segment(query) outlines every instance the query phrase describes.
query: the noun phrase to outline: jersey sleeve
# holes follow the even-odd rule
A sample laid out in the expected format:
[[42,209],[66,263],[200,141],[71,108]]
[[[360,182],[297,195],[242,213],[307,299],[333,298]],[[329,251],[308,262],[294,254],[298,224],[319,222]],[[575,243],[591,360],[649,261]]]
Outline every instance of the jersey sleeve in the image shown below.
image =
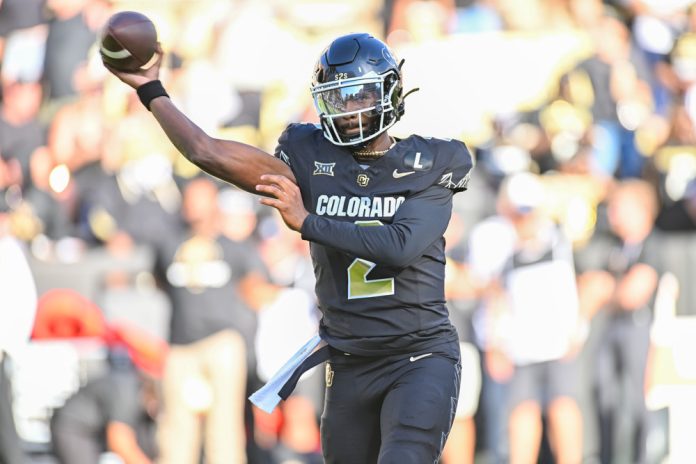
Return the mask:
[[279,137],[277,145],[274,152],[274,156],[282,161],[292,168],[292,162],[290,156],[292,152],[290,145],[291,136],[294,126],[293,124],[289,124]]
[[[309,177],[313,169],[313,158],[306,154],[317,152],[315,136],[317,131],[316,125],[305,123],[294,123],[287,126],[278,139],[278,143],[274,152],[274,156],[288,165],[291,169],[301,190],[309,185]],[[303,192],[303,197],[305,196],[307,192]]]
[[474,165],[474,159],[465,144],[459,141],[453,140],[448,142],[448,150],[444,151],[448,156],[445,157],[446,163],[442,168],[442,172],[437,182],[438,186],[443,187],[455,193],[463,191],[467,189],[472,169]]
[[415,260],[436,240],[441,238],[449,222],[452,208],[452,190],[431,187],[405,200],[397,211],[391,224],[369,227],[311,214],[304,221],[301,232],[304,239],[340,250],[351,255],[368,260],[381,265],[403,268]]

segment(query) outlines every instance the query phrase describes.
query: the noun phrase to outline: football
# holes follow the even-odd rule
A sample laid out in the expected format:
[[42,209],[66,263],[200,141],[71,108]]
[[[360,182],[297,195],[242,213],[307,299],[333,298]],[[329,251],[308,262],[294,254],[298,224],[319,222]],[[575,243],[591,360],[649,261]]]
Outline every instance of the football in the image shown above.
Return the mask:
[[133,72],[143,69],[147,69],[155,59],[157,46],[157,34],[155,26],[149,18],[141,13],[130,11],[123,11],[111,16],[102,31],[100,41],[100,53],[104,62],[116,69],[122,71]]

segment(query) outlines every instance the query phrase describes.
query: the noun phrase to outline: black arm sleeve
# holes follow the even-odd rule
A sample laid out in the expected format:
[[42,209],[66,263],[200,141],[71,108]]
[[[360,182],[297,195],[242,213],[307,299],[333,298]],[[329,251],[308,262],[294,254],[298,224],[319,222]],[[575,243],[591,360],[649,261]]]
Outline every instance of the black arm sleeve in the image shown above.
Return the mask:
[[366,227],[353,223],[341,221],[311,214],[304,221],[301,232],[304,239],[339,250],[384,266],[405,267],[417,258],[436,240],[441,238],[449,222],[452,208],[452,191],[445,189],[432,187],[407,199],[399,208],[392,223],[378,227]]

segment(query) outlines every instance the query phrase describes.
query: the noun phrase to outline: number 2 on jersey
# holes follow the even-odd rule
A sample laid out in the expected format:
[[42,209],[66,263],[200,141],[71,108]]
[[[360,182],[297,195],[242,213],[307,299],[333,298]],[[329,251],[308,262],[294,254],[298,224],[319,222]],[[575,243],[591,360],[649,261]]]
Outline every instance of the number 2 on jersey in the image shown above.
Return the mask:
[[[377,279],[369,280],[366,276],[377,266],[373,262],[359,258],[356,258],[348,267],[347,271],[348,283],[348,299],[370,298],[394,294],[394,278]],[[377,220],[371,221],[356,221],[356,224],[363,226],[378,226],[383,224]]]

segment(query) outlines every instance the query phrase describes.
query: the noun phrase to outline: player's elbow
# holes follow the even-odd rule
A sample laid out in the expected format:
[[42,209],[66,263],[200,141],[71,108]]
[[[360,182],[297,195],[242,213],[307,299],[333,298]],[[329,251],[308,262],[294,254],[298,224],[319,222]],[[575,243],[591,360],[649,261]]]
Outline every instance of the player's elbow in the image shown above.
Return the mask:
[[215,139],[203,133],[197,136],[192,140],[184,154],[187,159],[207,173],[219,178],[226,179],[227,173],[221,155],[222,152],[217,145]]
[[212,141],[212,138],[206,134],[202,133],[196,135],[185,148],[184,156],[193,163],[202,167],[210,163],[210,162],[214,157],[214,153]]
[[409,262],[405,260],[399,259],[395,259],[380,257],[380,259],[375,260],[375,263],[381,266],[387,267],[395,269],[402,269],[408,266]]
[[373,261],[380,265],[399,269],[407,267],[418,258],[418,254],[404,247],[400,247],[389,250],[382,250],[378,253],[378,257]]
[[408,266],[416,260],[421,252],[419,247],[414,246],[413,235],[409,229],[400,225],[393,224],[380,229],[376,232],[388,232],[388,234],[382,236],[382,239],[372,243],[371,249],[375,258],[370,260],[381,265],[396,268],[403,268]]

